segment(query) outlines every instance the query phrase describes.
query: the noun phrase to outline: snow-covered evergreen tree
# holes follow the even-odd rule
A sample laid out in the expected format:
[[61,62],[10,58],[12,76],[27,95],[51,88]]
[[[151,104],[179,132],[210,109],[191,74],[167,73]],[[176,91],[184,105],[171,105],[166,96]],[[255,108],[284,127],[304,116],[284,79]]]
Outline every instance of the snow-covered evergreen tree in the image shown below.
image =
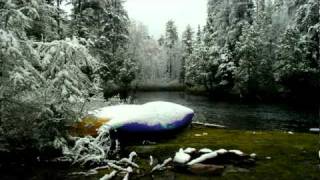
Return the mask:
[[167,61],[167,69],[168,79],[171,80],[179,80],[181,65],[181,43],[179,42],[178,31],[177,33],[177,28],[173,20],[169,20],[166,24],[165,36],[164,43],[164,47],[166,48],[168,60]]
[[[134,78],[132,73],[136,69],[133,60],[127,52],[129,43],[128,31],[129,25],[129,19],[127,13],[124,8],[122,0],[102,0],[104,1],[96,0],[92,1],[82,0],[73,0],[73,31],[75,35],[88,39],[93,43],[90,48],[94,55],[100,61],[101,65],[98,71],[103,80],[104,86],[103,85],[105,91],[113,89],[127,89]],[[127,78],[123,76],[128,75]]]
[[178,37],[177,26],[176,28],[175,24],[173,20],[171,20],[166,23],[165,38],[164,42],[166,47],[170,49],[174,47],[174,46],[177,42],[178,41]]
[[187,60],[192,53],[193,51],[194,40],[193,37],[194,33],[190,25],[188,25],[182,36],[182,45],[183,51],[182,66],[180,78],[180,82],[184,83],[185,71],[185,64],[186,58]]
[[51,145],[55,137],[65,135],[68,122],[75,122],[81,113],[80,104],[84,102],[88,97],[90,92],[97,89],[93,77],[88,77],[84,70],[86,68],[97,69],[98,64],[83,45],[76,38],[49,42],[39,42],[29,39],[27,31],[38,17],[38,7],[51,6],[44,1],[26,1],[22,3],[14,1],[8,1],[0,6],[1,15],[0,20],[1,25],[0,32],[1,81],[0,85],[1,119],[1,136],[6,138],[8,141],[13,140],[19,147],[40,148]]
[[200,44],[202,42],[203,38],[202,36],[203,36],[200,25],[199,24],[196,34],[196,43]]
[[298,6],[294,22],[291,27],[288,28],[282,38],[279,49],[277,53],[277,61],[274,65],[274,73],[276,81],[283,85],[284,85],[286,91],[295,95],[313,97],[319,97],[317,92],[319,88],[319,82],[316,80],[319,76],[319,34],[320,30],[319,15],[319,3],[312,0],[309,1]]
[[198,42],[194,44],[194,45],[192,53],[186,58],[185,63],[185,83],[188,87],[199,86],[205,86],[206,78],[206,70],[208,59],[208,55],[207,57],[208,52],[207,48],[204,44],[200,42],[199,44]]
[[203,40],[208,48],[208,55],[209,57],[207,73],[207,81],[206,85],[209,89],[221,92],[230,92],[234,85],[234,77],[235,69],[240,60],[235,57],[235,47],[242,33],[242,29],[245,24],[251,24],[253,20],[253,2],[250,0],[242,0],[238,1],[234,0],[229,0],[225,1],[219,0],[210,0],[208,3],[208,17]]
[[261,52],[261,40],[257,31],[255,31],[254,26],[247,24],[243,26],[242,35],[237,43],[235,51],[236,55],[239,60],[239,64],[235,75],[236,83],[235,81],[236,90],[239,90],[240,97],[247,95],[251,95],[256,93],[254,91],[258,90],[258,85],[259,85],[258,81],[260,80],[258,75],[260,59],[258,54]]

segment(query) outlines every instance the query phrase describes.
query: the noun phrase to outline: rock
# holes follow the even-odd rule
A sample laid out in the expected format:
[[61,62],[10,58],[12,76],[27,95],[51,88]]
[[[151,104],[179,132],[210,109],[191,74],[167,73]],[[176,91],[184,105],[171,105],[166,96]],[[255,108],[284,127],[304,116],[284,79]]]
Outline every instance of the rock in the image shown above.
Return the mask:
[[240,162],[236,165],[243,167],[250,167],[255,165],[256,163],[256,161],[254,159],[250,158],[249,159],[245,159],[242,161],[238,161]]
[[[227,153],[219,154],[214,157],[206,158],[204,161],[200,162],[206,164],[225,165],[233,165],[246,166],[250,166],[255,164],[255,160],[253,159],[248,155],[244,154],[240,155],[232,152],[225,152]],[[214,152],[216,152],[215,150]]]
[[210,164],[204,164],[199,163],[195,164],[194,164],[190,166],[189,166],[187,170],[192,173],[195,174],[205,174],[216,175],[220,175],[222,174],[224,170],[224,166],[212,165],[213,164],[208,165]]
[[[165,170],[167,171],[163,171],[160,173],[156,173],[152,174],[152,177],[151,175],[150,179],[157,180],[175,180],[176,178],[175,173],[173,171]],[[149,178],[144,178],[147,179]]]
[[244,172],[250,172],[250,170],[245,168],[236,167],[232,165],[231,166],[227,166],[225,169],[224,173],[238,173],[241,172],[239,173]]

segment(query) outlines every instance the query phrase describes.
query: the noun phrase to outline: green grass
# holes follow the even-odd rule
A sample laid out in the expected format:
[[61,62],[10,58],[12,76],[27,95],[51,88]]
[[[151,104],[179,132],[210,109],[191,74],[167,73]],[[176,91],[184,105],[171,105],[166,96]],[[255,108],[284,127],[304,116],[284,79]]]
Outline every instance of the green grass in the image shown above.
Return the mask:
[[[312,134],[308,134],[300,133],[290,134],[283,132],[268,132],[264,131],[260,132],[232,130],[224,130],[211,128],[193,127],[186,130],[174,138],[152,145],[147,145],[131,146],[126,148],[124,154],[126,154],[131,151],[136,151],[139,156],[138,162],[142,164],[142,169],[148,169],[148,163],[150,154],[160,161],[169,157],[173,157],[176,151],[180,148],[193,147],[198,149],[203,148],[218,149],[222,148],[227,149],[238,149],[248,154],[253,153],[257,153],[257,164],[247,172],[226,173],[222,176],[218,177],[196,176],[185,174],[169,172],[164,172],[156,173],[155,177],[161,177],[168,173],[171,174],[169,178],[174,177],[174,179],[261,179],[320,179],[320,171],[318,155],[319,148],[319,136]],[[205,136],[196,137],[195,134],[201,134],[205,132],[209,134]],[[265,159],[269,156],[270,160]]]

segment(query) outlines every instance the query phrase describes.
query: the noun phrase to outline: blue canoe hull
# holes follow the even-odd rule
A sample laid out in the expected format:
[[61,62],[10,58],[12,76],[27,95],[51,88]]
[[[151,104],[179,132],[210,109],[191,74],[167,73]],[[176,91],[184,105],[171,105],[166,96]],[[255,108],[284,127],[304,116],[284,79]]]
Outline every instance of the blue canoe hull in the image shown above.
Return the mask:
[[157,142],[171,138],[175,136],[180,132],[184,130],[187,126],[189,126],[192,121],[194,114],[188,114],[181,120],[179,120],[165,126],[160,125],[160,124],[152,126],[149,126],[135,123],[127,124],[116,129],[112,129],[110,132],[111,139],[116,139],[120,141],[122,145],[125,145],[134,144],[145,140],[150,141],[155,141]]
[[193,113],[191,114],[187,114],[183,119],[175,121],[172,123],[164,125],[159,124],[151,126],[144,124],[134,123],[126,124],[122,126],[117,128],[116,131],[120,133],[134,133],[132,134],[139,133],[159,133],[163,132],[174,131],[185,127],[189,125],[191,122],[194,115]]

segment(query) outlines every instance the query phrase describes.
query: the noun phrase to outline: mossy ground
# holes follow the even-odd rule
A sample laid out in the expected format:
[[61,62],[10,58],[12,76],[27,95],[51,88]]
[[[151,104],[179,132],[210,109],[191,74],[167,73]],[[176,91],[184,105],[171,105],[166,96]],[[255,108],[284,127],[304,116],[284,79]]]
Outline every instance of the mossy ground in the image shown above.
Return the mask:
[[[286,132],[272,131],[247,131],[209,128],[198,126],[186,129],[172,138],[162,138],[161,142],[149,145],[133,145],[125,147],[121,153],[121,157],[127,157],[131,151],[136,151],[139,156],[133,160],[140,166],[139,173],[136,171],[130,179],[166,179],[199,180],[212,179],[229,179],[236,180],[241,179],[245,180],[250,179],[268,179],[272,180],[277,179],[291,180],[300,179],[298,180],[320,179],[320,162],[318,156],[318,152],[320,149],[320,138],[317,134],[298,133],[290,134]],[[257,153],[257,158],[256,165],[245,171],[239,172],[226,171],[222,176],[199,176],[188,174],[175,172],[172,170],[168,170],[151,174],[149,173],[152,168],[149,164],[149,158],[151,154],[157,162],[161,164],[163,160],[174,156],[175,152],[180,148],[186,148],[186,147],[218,149],[222,148],[227,149],[238,149],[248,154],[253,153]],[[87,176],[82,175],[70,176],[71,172],[87,171],[87,168],[80,168],[77,166],[67,167],[58,165],[50,166],[46,164],[42,166],[25,166],[10,168],[5,173],[1,173],[2,179],[14,179],[11,177],[18,179],[59,179],[78,180],[82,179],[87,180],[95,180],[100,178],[111,171],[110,169],[100,170],[98,174]],[[125,175],[121,175],[116,179],[121,179]],[[194,136],[199,133],[202,136]],[[266,157],[271,157],[271,159],[266,159]],[[20,176],[24,178],[16,178]]]
[[[320,179],[320,171],[318,155],[319,148],[319,135],[299,133],[290,134],[286,132],[248,131],[232,130],[197,127],[193,127],[187,129],[183,132],[172,139],[168,139],[153,145],[142,145],[130,146],[126,148],[124,153],[131,151],[136,151],[139,156],[139,161],[144,169],[149,168],[147,163],[141,161],[148,161],[150,155],[161,161],[169,157],[173,157],[176,151],[180,148],[193,147],[198,149],[203,148],[218,149],[222,148],[227,149],[239,149],[248,154],[253,153],[257,153],[257,164],[247,172],[242,172],[226,173],[222,176],[196,176],[188,174],[178,173],[171,174],[169,179],[195,179],[280,179]],[[154,175],[160,178],[165,174],[160,172]],[[207,135],[195,136],[195,134],[202,134],[207,132]],[[266,157],[272,157],[268,160]]]

